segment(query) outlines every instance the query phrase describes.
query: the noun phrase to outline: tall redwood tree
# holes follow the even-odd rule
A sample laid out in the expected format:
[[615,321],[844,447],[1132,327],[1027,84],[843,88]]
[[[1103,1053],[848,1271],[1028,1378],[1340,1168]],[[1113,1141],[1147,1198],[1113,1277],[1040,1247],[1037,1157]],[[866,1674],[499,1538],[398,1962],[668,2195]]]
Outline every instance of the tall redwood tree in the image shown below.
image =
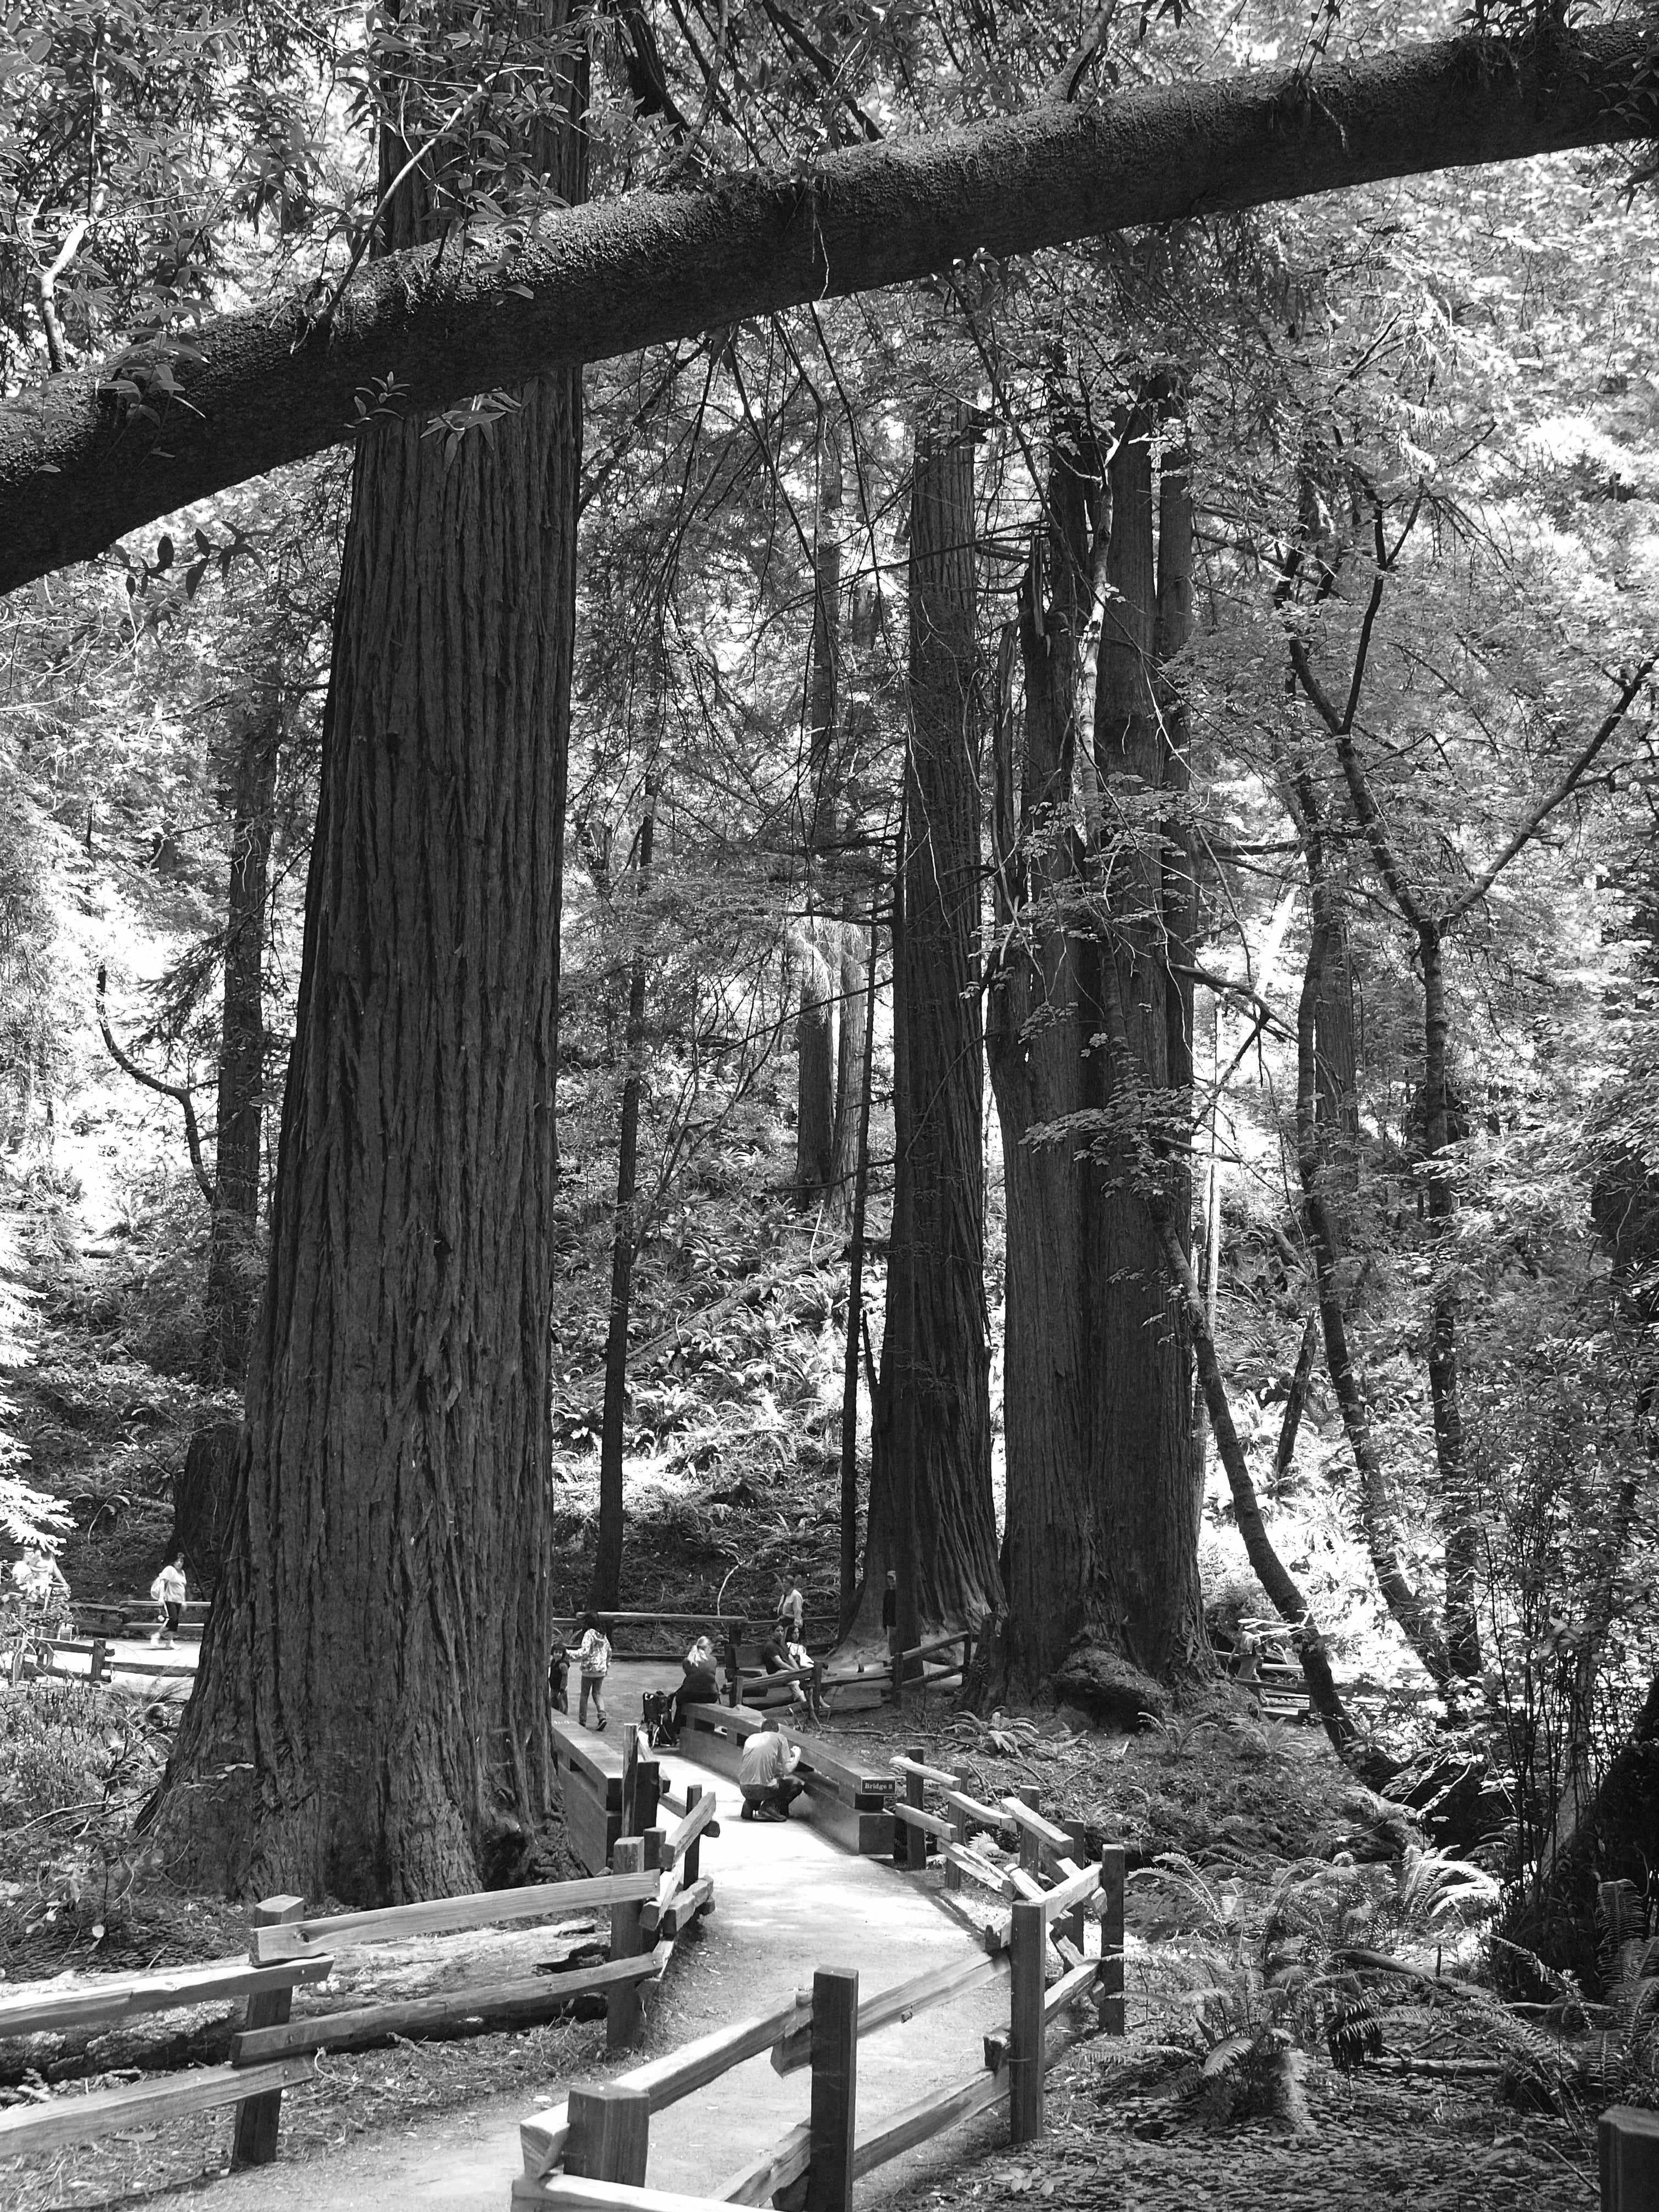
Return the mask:
[[975,574],[973,433],[959,421],[918,436],[910,505],[908,709],[900,890],[895,947],[895,1195],[888,1269],[885,1331],[872,1447],[865,1610],[873,1620],[888,1566],[899,1567],[901,1626],[976,1621],[1000,1608],[1001,1593],[990,1468],[989,1352],[984,1291],[983,1043],[980,996],[981,745],[975,691]]
[[[376,419],[360,436],[337,608],[298,1010],[278,1159],[269,1280],[252,1346],[229,1543],[199,1678],[150,1821],[199,1881],[379,1903],[464,1890],[508,1874],[550,1804],[544,1677],[550,1615],[546,1579],[558,938],[580,434],[580,374],[562,368],[511,394],[486,434],[433,435],[422,420]],[[524,157],[569,202],[584,197],[586,67],[561,0],[538,16],[558,94]],[[387,245],[409,244],[434,218],[414,172],[388,208]],[[408,157],[388,133],[381,170],[395,178]]]

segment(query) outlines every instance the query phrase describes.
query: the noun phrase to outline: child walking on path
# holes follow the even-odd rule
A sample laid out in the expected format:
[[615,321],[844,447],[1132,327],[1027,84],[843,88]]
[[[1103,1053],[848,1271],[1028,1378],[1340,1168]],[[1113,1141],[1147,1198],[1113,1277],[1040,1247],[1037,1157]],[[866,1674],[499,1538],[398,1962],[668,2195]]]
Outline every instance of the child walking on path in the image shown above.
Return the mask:
[[580,1673],[579,1725],[586,1726],[588,1705],[591,1693],[595,1713],[594,1729],[603,1731],[608,1724],[603,1698],[603,1686],[611,1660],[611,1646],[596,1615],[590,1612],[583,1615],[580,1625],[584,1632],[576,1658]]

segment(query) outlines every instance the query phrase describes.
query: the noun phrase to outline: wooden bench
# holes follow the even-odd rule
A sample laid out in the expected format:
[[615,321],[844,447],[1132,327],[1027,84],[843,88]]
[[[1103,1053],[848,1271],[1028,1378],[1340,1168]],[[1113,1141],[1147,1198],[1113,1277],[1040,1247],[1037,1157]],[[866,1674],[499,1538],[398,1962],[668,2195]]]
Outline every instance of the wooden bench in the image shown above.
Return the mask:
[[[146,1637],[155,1630],[161,1615],[159,1601],[136,1595],[106,1602],[71,1599],[70,1610],[78,1626],[83,1621],[91,1625],[82,1632],[100,1636]],[[195,1640],[201,1637],[209,1609],[206,1601],[187,1601],[183,1607],[181,1626],[174,1633],[182,1639]]]
[[550,1721],[555,1763],[561,1778],[568,1837],[578,1861],[592,1873],[600,1873],[609,1865],[613,1849],[623,1832],[624,1759],[620,1742],[584,1729],[566,1717],[555,1713]]
[[[827,1751],[819,1740],[805,1741],[787,1728],[781,1732],[803,1754],[795,1776],[804,1785],[817,1826],[860,1856],[883,1856],[892,1850],[892,1808],[897,1785],[892,1773],[854,1765]],[[736,1780],[738,1775],[744,1743],[766,1723],[767,1716],[750,1708],[694,1704],[687,1706],[679,1747],[683,1754]]]
[[769,1638],[728,1638],[725,1652],[726,1702],[731,1706],[762,1711],[795,1703],[794,1686],[816,1681],[821,1686],[824,1671],[821,1660],[805,1668],[794,1667],[769,1671],[763,1663],[761,1655]]

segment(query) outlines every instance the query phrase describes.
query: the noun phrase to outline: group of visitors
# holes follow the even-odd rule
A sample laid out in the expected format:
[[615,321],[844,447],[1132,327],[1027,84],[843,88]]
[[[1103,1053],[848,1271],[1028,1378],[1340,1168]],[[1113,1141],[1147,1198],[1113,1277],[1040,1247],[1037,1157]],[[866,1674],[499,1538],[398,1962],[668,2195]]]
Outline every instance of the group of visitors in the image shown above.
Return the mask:
[[[770,1712],[744,1745],[739,1778],[743,1820],[774,1822],[783,1820],[805,1785],[795,1778],[801,1754],[783,1732],[781,1720]],[[586,1728],[591,1705],[593,1729],[602,1731],[609,1725],[604,1693],[614,1653],[602,1616],[590,1610],[576,1623],[580,1636],[573,1651],[562,1639],[552,1647],[549,1671],[550,1696],[555,1711],[568,1713],[568,1676],[573,1664],[579,1676],[578,1724]],[[789,1706],[823,1717],[823,1707],[804,1639],[805,1600],[795,1577],[786,1576],[770,1632],[760,1648],[760,1664],[767,1674],[792,1674]],[[712,1636],[705,1631],[695,1637],[682,1662],[682,1680],[669,1710],[665,1741],[677,1740],[691,1705],[719,1702],[718,1654]]]
[[[52,1639],[69,1632],[74,1625],[71,1590],[56,1557],[42,1544],[29,1545],[10,1568],[10,1581],[27,1632],[37,1638]],[[181,1629],[187,1595],[187,1580],[182,1548],[167,1552],[148,1593],[159,1609],[149,1642],[172,1647]]]

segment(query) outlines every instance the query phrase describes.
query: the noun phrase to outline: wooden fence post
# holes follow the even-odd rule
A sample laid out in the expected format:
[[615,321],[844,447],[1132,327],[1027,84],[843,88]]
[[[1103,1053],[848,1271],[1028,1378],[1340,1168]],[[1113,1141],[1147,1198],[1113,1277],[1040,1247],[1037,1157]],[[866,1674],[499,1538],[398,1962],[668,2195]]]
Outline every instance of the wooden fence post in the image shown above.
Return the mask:
[[[945,1868],[945,1886],[947,1891],[960,1892],[963,1887],[964,1877],[962,1869],[946,1857]],[[953,1808],[951,1841],[959,1845],[968,1842],[969,1833],[967,1823]],[[959,1765],[954,1770],[957,1791],[964,1795],[969,1794],[970,1776],[967,1766]]]
[[[643,2006],[640,1983],[630,1981],[610,1985],[606,1990],[607,2049],[623,2049],[640,2039],[643,2024]],[[613,1960],[639,1957],[642,1948],[641,1902],[635,1900],[611,1905],[611,1957]],[[645,1844],[638,1837],[623,1837],[617,1841],[612,1855],[612,1871],[618,1875],[642,1873],[645,1863]]]
[[658,1821],[661,1790],[661,1769],[659,1762],[653,1759],[641,1758],[636,1764],[635,1825],[634,1833],[646,1834],[653,1831]]
[[[1086,1900],[1079,1900],[1076,1906],[1060,1921],[1059,1930],[1082,1954],[1085,1948]],[[1083,1867],[1090,1862],[1086,1826],[1074,1819],[1061,1822],[1072,1841],[1067,1855],[1077,1866]]]
[[[895,1868],[921,1872],[927,1868],[927,1832],[896,1818],[894,1821],[893,1862]],[[906,1773],[903,1778],[905,1805],[919,1810],[923,1808],[926,1786],[921,1776]],[[908,1747],[903,1756],[918,1765],[925,1761],[925,1747]]]
[[641,1833],[636,1816],[641,1729],[638,1723],[624,1724],[622,1747],[623,1768],[621,1796],[621,1834],[625,1837]]
[[1125,1856],[1122,1845],[1108,1844],[1103,1848],[1100,1887],[1103,1911],[1101,1931],[1102,1963],[1096,1981],[1096,2004],[1100,2027],[1109,2033],[1121,2035],[1126,2033],[1124,1948]]
[[[700,1877],[701,1835],[694,1838],[684,1855],[683,1882],[686,1887],[694,1885]],[[686,1812],[688,1816],[701,1801],[705,1792],[702,1785],[693,1784],[688,1785],[685,1794]]]
[[738,1655],[738,1639],[736,1634],[728,1635],[726,1648],[726,1662],[728,1681],[728,1705],[736,1709],[742,1704],[741,1670]]
[[[233,2169],[272,2162],[276,2155],[283,2093],[280,2089],[243,2100],[237,2107],[231,2160]],[[291,2016],[292,1985],[248,1995],[244,2027],[252,2029],[286,2024]],[[299,1896],[278,1895],[255,1905],[252,1921],[255,1929],[300,1921],[305,1916],[305,1899]],[[258,1963],[257,1946],[250,1942],[250,1958]]]
[[856,2103],[858,1976],[856,1970],[821,1970],[814,1973],[809,2160],[805,2212],[852,2212]]
[[1616,2106],[1603,2113],[1598,2124],[1598,2141],[1601,2212],[1659,2212],[1659,2113],[1642,2108]]
[[[1034,1875],[1041,1875],[1042,1867],[1042,1839],[1037,1835],[1022,1825],[1018,1831],[1019,1865],[1023,1870]],[[1022,1803],[1036,1813],[1042,1813],[1041,1792],[1036,1785],[1021,1785],[1014,1793]]]
[[568,2096],[568,2133],[563,2156],[564,2171],[575,2177],[641,2188],[645,2182],[648,2153],[649,2094],[647,2090],[605,2083],[571,2087]]
[[1017,1900],[1012,1906],[1010,2033],[1009,2046],[1011,2141],[1017,2144],[1040,2139],[1044,2132],[1043,2069],[1045,2052],[1044,1987],[1047,1921],[1044,1905],[1036,1901]]

